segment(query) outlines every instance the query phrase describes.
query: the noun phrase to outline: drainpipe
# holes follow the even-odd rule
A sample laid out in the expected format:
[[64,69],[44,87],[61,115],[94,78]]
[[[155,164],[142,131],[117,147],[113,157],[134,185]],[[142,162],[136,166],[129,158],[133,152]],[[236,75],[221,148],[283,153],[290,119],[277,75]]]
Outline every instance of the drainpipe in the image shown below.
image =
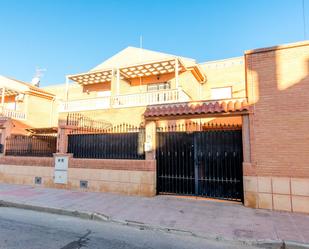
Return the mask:
[[52,98],[51,106],[51,110],[50,123],[51,128],[53,125],[53,115],[54,115],[53,111],[54,111],[55,97]]
[[66,83],[65,94],[65,102],[64,109],[67,110],[68,106],[69,92],[69,76],[66,76],[66,81],[65,85]]
[[180,88],[179,87],[179,76],[178,78],[179,74],[179,62],[177,58],[175,60],[175,75],[176,89]]

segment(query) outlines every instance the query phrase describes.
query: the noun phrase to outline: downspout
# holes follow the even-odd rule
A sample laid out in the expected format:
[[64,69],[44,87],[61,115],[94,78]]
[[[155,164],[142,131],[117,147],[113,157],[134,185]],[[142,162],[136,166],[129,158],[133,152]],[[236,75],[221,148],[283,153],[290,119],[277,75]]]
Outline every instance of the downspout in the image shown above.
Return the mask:
[[52,115],[54,115],[53,111],[54,111],[55,97],[52,98],[51,106],[51,110],[50,123],[51,128],[53,125],[53,120],[54,116]]

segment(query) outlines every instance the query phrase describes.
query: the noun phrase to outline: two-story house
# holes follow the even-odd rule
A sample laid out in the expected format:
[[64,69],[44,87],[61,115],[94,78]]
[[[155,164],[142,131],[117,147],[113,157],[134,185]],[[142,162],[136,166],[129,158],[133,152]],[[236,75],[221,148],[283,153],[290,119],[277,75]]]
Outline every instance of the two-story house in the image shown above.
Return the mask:
[[[57,118],[54,100],[55,100],[54,95],[35,86],[24,82],[6,77],[0,75],[0,128],[1,144],[4,143],[3,139],[4,137],[2,133],[5,130],[11,134],[24,134],[28,133],[27,129],[36,128],[40,128],[56,126],[57,122]],[[8,125],[10,122],[10,128],[4,129],[4,126]]]
[[59,117],[63,117],[70,112],[78,112],[98,120],[105,120],[115,125],[122,123],[128,123],[134,125],[140,125],[143,121],[143,116],[146,106],[159,104],[184,102],[204,100],[212,100],[238,98],[245,97],[245,86],[243,58],[242,57],[199,64],[193,59],[132,47],[128,47],[87,72],[68,76],[66,85],[51,86],[43,89],[56,95],[58,100]]

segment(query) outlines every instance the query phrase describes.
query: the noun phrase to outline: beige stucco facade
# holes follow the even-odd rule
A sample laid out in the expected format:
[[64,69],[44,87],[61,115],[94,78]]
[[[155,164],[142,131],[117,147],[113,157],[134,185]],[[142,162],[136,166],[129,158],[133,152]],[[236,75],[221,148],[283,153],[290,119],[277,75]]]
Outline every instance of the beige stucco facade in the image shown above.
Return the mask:
[[[91,77],[95,73],[99,74],[103,72],[108,72],[109,69],[117,70],[117,68],[126,67],[132,69],[131,65],[136,65],[136,69],[140,65],[151,68],[156,66],[156,62],[165,58],[173,60],[177,58],[183,67],[179,72],[175,71],[163,73],[158,72],[156,75],[143,75],[139,77],[130,78],[120,77],[117,81],[117,73],[112,74],[110,79],[104,82],[82,83],[75,81],[65,84],[45,87],[44,90],[56,95],[56,112],[59,118],[65,118],[68,112],[78,112],[95,119],[108,121],[114,125],[125,123],[134,125],[138,125],[144,122],[143,114],[146,109],[147,103],[142,104],[138,102],[140,99],[147,98],[157,99],[164,98],[175,98],[171,102],[181,102],[207,100],[215,99],[212,95],[212,89],[227,88],[231,87],[231,94],[229,98],[246,98],[244,61],[243,57],[230,58],[226,60],[214,61],[198,64],[195,60],[161,53],[147,50],[129,47],[123,50],[96,67],[81,76],[70,76],[70,78],[78,80],[78,77]],[[149,88],[161,84],[166,84],[168,89],[161,89],[157,91],[152,91]],[[65,110],[61,107],[67,102],[75,108]],[[118,101],[128,101],[130,105],[113,105]],[[164,100],[150,103],[151,104],[164,104]],[[99,105],[100,102],[107,101],[108,106]],[[111,98],[106,100],[103,98]],[[135,99],[137,103],[133,103]]]
[[2,76],[0,76],[0,109],[1,107],[0,113],[3,118],[11,119],[13,123],[11,133],[16,134],[26,134],[26,128],[39,128],[57,126],[57,110],[55,100],[55,96],[52,94],[28,83],[23,82]]

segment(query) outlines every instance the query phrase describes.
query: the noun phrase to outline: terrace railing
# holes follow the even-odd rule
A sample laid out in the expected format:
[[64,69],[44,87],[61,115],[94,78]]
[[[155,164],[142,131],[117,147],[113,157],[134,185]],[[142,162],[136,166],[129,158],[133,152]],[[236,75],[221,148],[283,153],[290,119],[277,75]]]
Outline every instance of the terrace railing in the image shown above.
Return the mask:
[[0,107],[0,116],[5,117],[6,117],[19,120],[25,120],[26,118],[26,113],[19,111],[7,109],[3,107]]
[[141,93],[121,95],[110,97],[100,97],[88,99],[67,101],[68,102],[62,102],[60,106],[60,112],[74,112],[90,110],[96,110],[114,108],[120,108],[140,106],[144,106],[158,104],[170,103],[185,102],[190,100],[190,97],[181,89],[175,89],[171,90],[166,90],[156,91]]
[[181,89],[175,89],[171,90],[165,90],[142,93],[125,95],[119,95],[112,98],[112,104],[114,108],[130,107],[137,106],[143,106],[159,104],[170,103],[181,102],[185,102],[190,100],[190,97]]
[[75,100],[65,102],[61,102],[59,110],[61,112],[69,112],[82,111],[91,110],[106,109],[110,108],[110,97],[99,97],[95,98],[91,98],[87,99]]

